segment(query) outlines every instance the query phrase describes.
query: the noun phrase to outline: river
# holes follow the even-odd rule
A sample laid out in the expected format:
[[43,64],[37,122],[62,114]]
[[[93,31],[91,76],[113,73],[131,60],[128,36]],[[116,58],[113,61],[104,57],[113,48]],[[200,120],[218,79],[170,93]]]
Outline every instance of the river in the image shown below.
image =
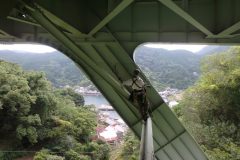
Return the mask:
[[96,106],[97,107],[98,107],[103,104],[105,105],[109,105],[108,101],[102,96],[100,95],[101,96],[97,96],[91,95],[93,96],[89,95],[86,95],[85,97],[84,95],[85,105],[91,105],[92,104]]
[[[108,101],[102,96],[101,95],[97,96],[91,95],[86,95],[84,96],[83,96],[85,101],[85,105],[95,105],[97,108],[102,105],[110,105]],[[104,113],[110,114],[108,115],[112,118],[120,118],[120,117],[116,111],[104,111]]]

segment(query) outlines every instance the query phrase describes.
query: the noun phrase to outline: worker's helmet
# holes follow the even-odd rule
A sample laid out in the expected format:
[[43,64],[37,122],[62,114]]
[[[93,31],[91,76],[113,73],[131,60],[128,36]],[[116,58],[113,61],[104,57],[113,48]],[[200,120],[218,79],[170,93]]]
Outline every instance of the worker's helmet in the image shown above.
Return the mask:
[[135,69],[133,73],[134,75],[138,75],[140,72],[140,70],[139,69]]

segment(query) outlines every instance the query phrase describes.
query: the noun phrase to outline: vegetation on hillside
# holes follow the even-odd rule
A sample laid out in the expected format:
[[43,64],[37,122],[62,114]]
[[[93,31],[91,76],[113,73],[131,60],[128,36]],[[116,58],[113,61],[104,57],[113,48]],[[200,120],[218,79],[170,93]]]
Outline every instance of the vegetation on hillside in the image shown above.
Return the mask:
[[89,138],[95,134],[95,128],[97,124],[96,115],[95,111],[90,107],[85,107],[83,97],[75,94],[70,90],[54,90],[46,79],[45,74],[38,72],[28,72],[24,71],[17,65],[0,60],[0,142],[6,141],[0,145],[0,160],[7,160],[26,155],[30,152],[35,153],[34,159],[38,160],[55,159],[59,160],[63,159],[68,160],[101,160],[108,159],[108,152],[109,148],[106,143],[99,141],[93,141]]
[[[54,89],[43,73],[37,72],[28,72],[24,71],[18,66],[9,62],[0,61],[0,150],[5,151],[29,151],[27,152],[0,152],[0,159],[7,160],[26,155],[31,155],[32,151],[35,160],[55,159],[58,160],[100,160],[109,159],[109,146],[105,143],[101,141],[94,141],[90,139],[95,133],[95,128],[97,123],[95,111],[91,108],[84,106],[84,100],[82,96],[75,93],[70,89],[65,90],[59,89]],[[240,47],[235,47],[230,50],[216,55],[211,55],[205,58],[201,64],[201,75],[199,68],[193,65],[200,63],[200,59],[189,53],[171,52],[165,53],[166,50],[150,51],[145,50],[146,54],[139,54],[136,60],[147,76],[150,76],[151,83],[161,89],[167,85],[176,88],[183,89],[194,83],[194,85],[186,90],[182,100],[178,106],[173,110],[208,155],[211,160],[240,160],[240,150]],[[111,158],[117,160],[134,160],[138,158],[139,142],[130,131],[125,137],[123,144],[113,153]],[[66,78],[61,77],[56,84],[68,84],[67,80],[60,80]],[[53,66],[49,65],[45,69]],[[57,73],[53,76],[58,77]]]
[[161,90],[167,87],[182,89],[186,89],[187,87],[191,85],[197,80],[199,73],[199,66],[200,56],[196,55],[191,52],[184,50],[170,51],[162,49],[154,49],[145,47],[141,47],[137,52],[135,59],[136,62],[140,67],[149,79],[152,84],[158,89],[156,90]]
[[[140,67],[153,85],[157,90],[161,90],[167,87],[182,89],[186,89],[188,86],[193,85],[199,76],[199,63],[201,58],[205,55],[211,54],[217,51],[226,50],[226,46],[210,46],[203,49],[204,53],[199,51],[199,54],[194,54],[191,52],[184,50],[169,51],[164,49],[147,48],[147,47],[142,46],[136,49],[135,60]],[[83,73],[78,68],[72,61],[60,52],[56,52],[44,54],[19,53],[8,51],[0,51],[0,59],[2,59],[16,63],[20,65],[27,70],[43,71],[46,75],[47,79],[52,82],[55,87],[62,87],[66,85],[74,86],[75,85],[87,86],[92,84]]]
[[76,66],[74,62],[60,52],[55,52],[44,54],[40,54],[22,53],[6,51],[0,51],[0,59],[1,59],[21,65],[23,69],[28,70],[41,71],[45,73],[48,80],[52,82],[52,84],[56,87],[62,87],[67,85],[71,86],[78,85],[81,83],[84,85],[92,84],[91,83],[86,77],[80,69]]
[[124,138],[123,143],[120,144],[115,147],[111,153],[111,155],[110,159],[113,160],[138,160],[139,158],[140,141],[139,140],[130,129],[129,129],[125,135]]
[[175,111],[178,116],[200,144],[211,160],[240,160],[240,86],[240,47],[235,47],[228,51],[207,57],[203,61],[201,67],[202,73],[201,77],[195,85],[186,90],[182,102],[175,109]]

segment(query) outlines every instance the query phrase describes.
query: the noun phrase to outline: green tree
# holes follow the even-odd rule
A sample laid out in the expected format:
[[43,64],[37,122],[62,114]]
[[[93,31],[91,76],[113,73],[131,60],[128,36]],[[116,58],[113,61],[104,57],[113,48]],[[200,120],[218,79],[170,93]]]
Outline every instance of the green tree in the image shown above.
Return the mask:
[[65,158],[63,157],[51,154],[49,150],[45,149],[40,150],[42,151],[37,152],[35,156],[34,155],[34,160],[65,160]]
[[100,141],[94,142],[90,142],[87,146],[86,145],[85,152],[92,153],[90,154],[92,159],[93,160],[108,160],[109,158],[109,153],[110,149],[108,145],[108,144],[105,143],[105,142],[98,140]]
[[[97,124],[97,118],[96,113],[92,107],[83,106],[84,104],[84,98],[71,90],[61,90],[55,91],[47,80],[44,74],[40,72],[26,72],[16,65],[8,62],[0,61],[0,141],[3,134],[11,142],[7,149],[10,150],[26,150],[32,147],[41,148],[46,148],[36,153],[34,159],[38,160],[45,159],[59,160],[86,159],[96,159],[103,160],[108,159],[109,146],[105,143],[91,142],[90,136],[95,134],[95,128]],[[15,153],[5,153],[0,155],[0,158],[4,160],[13,159],[27,154],[25,153],[17,154]],[[89,153],[93,153],[90,156]]]
[[56,94],[58,94],[66,98],[68,98],[72,100],[75,104],[77,106],[83,106],[85,102],[83,96],[77,93],[72,89],[70,88],[66,88],[68,89],[60,89],[56,91]]
[[[33,91],[30,85],[29,76],[16,65],[2,61],[0,61],[0,119],[0,124],[1,132],[6,133],[6,132],[15,133],[16,137],[21,141],[24,137],[32,144],[37,142],[37,127],[41,125],[41,120],[39,114],[32,113],[32,107],[36,102],[38,98],[36,94],[31,91]],[[43,105],[38,107],[44,107]]]
[[[228,159],[235,160],[239,159],[240,151],[240,125],[240,89],[240,47],[235,47],[228,51],[207,57],[202,62],[202,75],[196,84],[185,92],[183,100],[175,111],[177,111],[177,115],[181,117],[186,126],[193,134],[198,142],[203,145],[206,152],[211,160],[220,159]],[[203,132],[199,132],[200,129]]]
[[139,157],[140,142],[138,138],[136,137],[132,131],[128,130],[125,136],[124,137],[123,143],[121,144],[111,152],[111,159],[114,160],[137,160]]

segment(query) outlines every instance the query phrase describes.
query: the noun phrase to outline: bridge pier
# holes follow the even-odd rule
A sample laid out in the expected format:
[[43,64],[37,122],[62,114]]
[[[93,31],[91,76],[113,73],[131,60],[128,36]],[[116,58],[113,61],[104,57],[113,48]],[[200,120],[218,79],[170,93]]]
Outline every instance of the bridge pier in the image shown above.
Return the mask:
[[152,130],[152,121],[150,116],[149,116],[146,121],[145,120],[142,124],[142,127],[141,140],[140,151],[139,160],[154,160],[154,152]]

